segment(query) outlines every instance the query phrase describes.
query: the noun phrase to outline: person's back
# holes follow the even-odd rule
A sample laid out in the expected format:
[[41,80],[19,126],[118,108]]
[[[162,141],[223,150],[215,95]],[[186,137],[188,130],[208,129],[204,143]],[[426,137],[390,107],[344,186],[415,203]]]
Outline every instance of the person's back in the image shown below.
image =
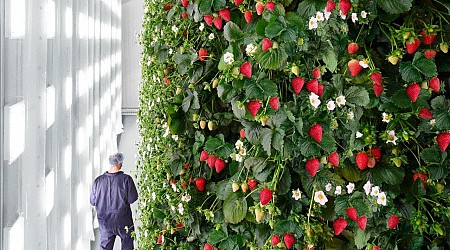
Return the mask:
[[98,220],[100,227],[100,233],[101,249],[112,249],[114,242],[116,236],[120,236],[122,240],[122,249],[133,249],[133,240],[130,233],[134,230],[130,204],[134,203],[138,197],[137,191],[132,178],[128,175],[118,170],[122,167],[123,157],[122,153],[118,153],[110,157],[110,162],[112,166],[110,170],[102,175],[96,178],[93,184],[90,200],[91,204],[96,207]]

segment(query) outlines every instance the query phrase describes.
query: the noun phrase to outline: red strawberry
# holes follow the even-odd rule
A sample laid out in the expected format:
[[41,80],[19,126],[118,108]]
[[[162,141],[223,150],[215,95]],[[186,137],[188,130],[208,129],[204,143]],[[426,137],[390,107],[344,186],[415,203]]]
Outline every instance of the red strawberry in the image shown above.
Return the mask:
[[212,26],[213,21],[213,17],[210,15],[204,15],[204,20],[207,24],[208,26]]
[[357,43],[353,42],[348,44],[348,48],[347,49],[349,54],[355,54],[359,49],[359,45]]
[[216,172],[219,173],[225,168],[226,164],[224,160],[220,158],[217,158],[215,162],[215,166],[214,164]]
[[176,227],[179,228],[183,227],[183,223],[180,221],[177,225],[176,223]]
[[419,117],[423,119],[432,119],[433,117],[432,113],[431,112],[428,108],[422,108],[419,112]]
[[167,87],[170,83],[170,79],[166,76],[164,76],[163,81]]
[[312,70],[312,74],[315,79],[319,79],[321,76],[321,71],[319,67],[316,68]]
[[428,179],[428,175],[423,173],[414,173],[413,176],[413,181],[416,181],[417,178],[420,178],[422,183],[424,187],[424,188],[428,188],[427,187],[426,179]]
[[389,229],[393,229],[398,225],[399,221],[399,220],[398,216],[394,215],[391,215],[388,219],[388,227]]
[[203,250],[213,250],[212,244],[211,246],[209,243],[208,244],[207,242],[204,246]]
[[376,71],[374,72],[370,75],[371,80],[376,84],[378,85],[382,85],[382,74],[379,72]]
[[157,242],[157,244],[162,244],[163,242],[163,236],[162,235],[158,235]]
[[444,152],[445,152],[446,149],[450,142],[450,133],[446,132],[439,134],[436,139],[441,151]]
[[302,89],[304,85],[304,79],[302,78],[297,78],[299,77],[292,79],[291,84],[292,87],[295,94],[299,94]]
[[369,157],[368,166],[370,168],[374,168],[376,164],[376,161],[374,157]]
[[343,15],[346,15],[349,11],[351,7],[351,3],[347,0],[340,0],[339,6],[341,11]]
[[181,0],[182,6],[186,8],[188,6],[189,2],[188,0]]
[[414,54],[420,45],[420,43],[421,43],[419,39],[415,38],[413,42],[406,42],[407,53],[408,52],[410,54]]
[[319,93],[319,86],[318,88],[319,83],[318,83],[317,79],[312,79],[314,80],[310,80],[306,85],[306,89],[310,92],[317,94]]
[[324,89],[324,85],[320,83],[318,84],[318,88],[317,95],[320,97],[322,97]]
[[358,60],[354,59],[353,59],[348,62],[348,67],[352,76],[354,77],[358,75],[362,69],[362,66],[360,65]]
[[306,169],[313,178],[315,176],[320,165],[320,161],[316,158],[311,158],[313,159],[310,159],[306,162],[305,167]]
[[256,187],[258,183],[257,181],[249,178],[248,180],[247,178],[247,183],[251,191],[255,188],[256,188]]
[[252,117],[256,116],[256,115],[258,112],[261,106],[260,102],[257,100],[254,100],[250,101],[247,107],[249,110],[252,116]]
[[247,23],[250,23],[252,19],[252,13],[249,9],[249,11],[247,11],[244,13],[244,17]]
[[336,152],[331,153],[328,157],[328,161],[332,166],[337,167],[339,166],[339,154]]
[[207,162],[207,163],[209,167],[209,168],[213,168],[217,159],[214,155],[209,155]]
[[272,12],[273,11],[275,7],[275,3],[271,1],[270,1],[266,3],[266,8],[270,11]]
[[189,164],[188,163],[184,163],[183,166],[186,170],[187,169],[189,168]]
[[260,193],[260,202],[262,206],[263,206],[270,202],[273,196],[272,192],[271,190],[267,188],[263,188]]
[[366,216],[362,216],[357,219],[357,223],[359,227],[361,230],[365,230],[366,228],[367,221],[367,217]]
[[432,77],[434,78],[430,79],[429,83],[429,87],[435,92],[439,92],[440,90],[440,81],[438,77]]
[[372,250],[381,250],[380,247],[376,246],[373,246]]
[[286,248],[289,249],[292,247],[295,242],[295,237],[293,235],[289,234],[285,234],[284,237],[283,237]]
[[265,51],[266,51],[272,47],[272,42],[269,40],[271,39],[265,38],[262,41],[262,50]]
[[271,239],[271,244],[272,246],[276,246],[280,241],[280,240],[279,236],[275,235],[273,235]]
[[356,163],[358,167],[360,170],[364,170],[368,165],[369,159],[368,155],[364,152],[359,152],[356,156]]
[[181,185],[183,189],[186,189],[188,184],[185,182],[184,181]]
[[195,184],[198,190],[202,192],[205,190],[205,186],[206,182],[205,178],[201,177],[200,177],[195,180]]
[[188,13],[186,12],[185,12],[181,14],[181,17],[184,19],[188,17]]
[[230,11],[227,9],[220,9],[218,13],[222,18],[223,19],[227,21],[228,21],[232,20],[230,18]]
[[381,159],[381,150],[378,148],[374,148],[370,150],[371,154],[376,160],[376,161],[380,161]]
[[435,58],[436,54],[436,51],[432,49],[427,49],[424,53],[424,54],[427,59],[434,58]]
[[328,12],[330,12],[334,10],[336,6],[337,5],[333,2],[335,1],[329,0],[328,0],[326,4],[326,9],[324,9]]
[[238,132],[240,133],[240,137],[244,139],[245,138],[246,138],[245,134],[245,130],[243,129],[242,129]]
[[198,51],[199,60],[202,61],[204,61],[206,59],[208,55],[208,51],[206,49],[202,48]]
[[165,10],[168,11],[172,8],[172,4],[168,3],[167,2],[164,6]]
[[263,3],[261,2],[257,2],[255,6],[257,14],[257,15],[261,15],[264,10],[265,7]]
[[317,142],[321,142],[322,140],[322,136],[323,130],[321,125],[320,124],[316,124],[312,126],[309,131],[309,135]]
[[213,20],[214,25],[217,29],[221,30],[223,25],[222,20],[220,17],[215,17]]
[[426,30],[422,30],[420,34],[424,37],[424,43],[425,45],[429,45],[433,43],[434,40],[436,35],[432,34],[427,34]]
[[415,83],[416,84],[412,84],[407,87],[406,92],[408,96],[411,100],[412,102],[416,102],[420,93],[420,91],[421,89],[419,84]]
[[244,1],[242,0],[234,0],[235,5],[238,6]]
[[356,221],[358,216],[356,208],[352,207],[350,207],[346,209],[346,212],[349,218],[352,220]]
[[384,90],[384,87],[381,85],[375,84],[372,86],[375,96],[378,97],[379,97]]
[[209,155],[208,152],[207,152],[204,150],[203,150],[200,155],[200,161],[202,162],[208,160]]
[[279,109],[279,98],[277,97],[272,97],[269,101],[269,103],[272,108],[272,109],[277,110]]
[[346,220],[342,218],[340,218],[336,219],[333,223],[333,226],[335,234],[335,235],[339,235],[347,226],[347,222]]
[[245,62],[240,66],[240,73],[244,75],[247,78],[251,78],[252,74],[252,66],[249,61]]

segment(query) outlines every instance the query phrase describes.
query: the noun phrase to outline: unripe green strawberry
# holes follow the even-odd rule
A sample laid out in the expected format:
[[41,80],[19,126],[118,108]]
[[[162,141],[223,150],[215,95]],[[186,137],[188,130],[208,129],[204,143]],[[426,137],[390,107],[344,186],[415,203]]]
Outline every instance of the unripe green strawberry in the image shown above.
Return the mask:
[[440,50],[444,53],[448,53],[448,49],[449,47],[448,43],[444,42],[440,44]]
[[237,192],[240,188],[239,184],[235,182],[232,183],[232,188],[233,192]]
[[279,48],[279,44],[277,42],[273,42],[272,48],[275,49]]
[[291,67],[291,72],[297,76],[298,76],[300,72],[299,73],[300,70],[298,66],[295,65]]
[[213,88],[216,88],[218,86],[219,82],[219,80],[218,79],[214,79],[212,85]]
[[256,222],[259,222],[257,223],[261,222],[265,215],[264,210],[263,212],[260,208],[256,208],[255,210],[255,214]]
[[178,95],[182,93],[182,89],[179,87],[177,87],[176,91],[176,95]]
[[233,68],[231,73],[235,76],[238,76],[240,74],[240,70],[239,67],[235,67]]
[[205,129],[206,125],[206,121],[202,120],[201,119],[200,124],[201,129]]
[[247,192],[249,187],[247,183],[245,182],[244,181],[241,185],[241,188],[244,193],[246,193]]
[[392,64],[395,65],[399,62],[399,57],[391,55],[391,56],[388,57],[388,61]]
[[198,121],[199,117],[200,116],[196,113],[195,112],[192,116],[192,120],[194,121]]
[[208,124],[208,129],[211,131],[215,129],[215,122],[213,121],[209,121]]

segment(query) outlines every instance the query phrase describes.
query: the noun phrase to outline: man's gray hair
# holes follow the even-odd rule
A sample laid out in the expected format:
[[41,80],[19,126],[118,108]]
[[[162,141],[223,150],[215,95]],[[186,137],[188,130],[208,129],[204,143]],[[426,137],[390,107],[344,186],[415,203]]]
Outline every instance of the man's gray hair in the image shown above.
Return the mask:
[[124,158],[124,154],[121,152],[119,152],[109,156],[109,162],[111,166],[114,166],[119,164],[123,162]]

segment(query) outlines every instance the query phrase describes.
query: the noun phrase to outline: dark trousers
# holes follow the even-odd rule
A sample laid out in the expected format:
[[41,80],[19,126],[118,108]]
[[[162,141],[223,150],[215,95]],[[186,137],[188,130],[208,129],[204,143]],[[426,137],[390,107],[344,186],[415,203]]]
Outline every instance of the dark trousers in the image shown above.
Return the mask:
[[122,250],[133,250],[134,248],[133,237],[132,239],[131,234],[133,231],[133,227],[129,228],[127,232],[124,227],[118,228],[110,228],[108,229],[104,227],[100,226],[100,249],[103,250],[113,250],[114,243],[117,235],[121,238]]

